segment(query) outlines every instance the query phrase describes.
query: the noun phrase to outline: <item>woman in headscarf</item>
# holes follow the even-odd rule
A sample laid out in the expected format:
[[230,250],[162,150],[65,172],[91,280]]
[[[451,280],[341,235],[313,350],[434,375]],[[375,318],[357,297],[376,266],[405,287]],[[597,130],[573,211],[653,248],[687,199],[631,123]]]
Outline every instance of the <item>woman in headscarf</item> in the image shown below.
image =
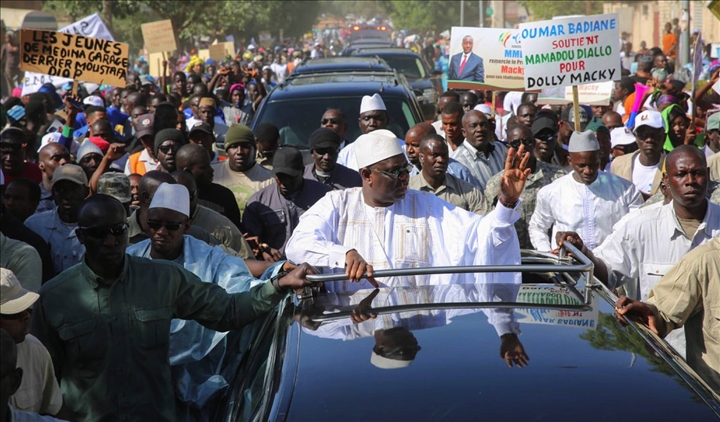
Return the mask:
[[242,83],[236,83],[231,86],[228,95],[228,99],[231,104],[230,106],[223,107],[223,112],[225,116],[225,121],[228,126],[239,124],[249,126],[255,114],[255,107],[246,94],[245,87]]
[[673,103],[665,108],[661,113],[664,120],[667,134],[665,142],[663,147],[666,152],[670,152],[675,148],[684,144],[696,144],[696,139],[694,127],[690,123],[690,119],[682,108],[677,104]]

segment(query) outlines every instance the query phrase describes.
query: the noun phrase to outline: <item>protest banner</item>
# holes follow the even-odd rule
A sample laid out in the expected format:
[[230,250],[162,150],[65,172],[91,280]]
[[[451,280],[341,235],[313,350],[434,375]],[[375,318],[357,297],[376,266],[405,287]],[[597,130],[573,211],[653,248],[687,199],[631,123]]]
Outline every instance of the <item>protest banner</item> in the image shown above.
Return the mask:
[[[525,90],[523,74],[523,57],[519,39],[520,32],[516,29],[466,27],[452,27],[449,48],[448,89],[492,89],[521,91]],[[465,53],[469,54],[463,63]]]
[[[579,96],[579,104],[583,105],[609,105],[614,84],[612,80],[593,84],[584,84],[578,86]],[[539,93],[537,103],[539,104],[562,105],[569,103],[573,101],[573,91],[572,87],[556,87],[554,88],[548,88],[544,89]]]
[[142,24],[141,28],[146,50],[149,54],[156,53],[172,52],[177,49],[175,34],[170,20],[164,20]]
[[[152,76],[159,79],[162,75],[162,61],[164,60],[163,53],[150,53],[147,60],[149,68],[148,72]],[[171,74],[167,76],[172,78]],[[169,73],[172,73],[170,70]]]
[[68,78],[76,81],[91,82],[124,87],[126,82],[126,76],[129,65],[129,45],[124,43],[54,31],[23,29],[20,34],[20,66],[21,70]]
[[225,59],[226,55],[225,43],[217,43],[219,44],[209,45],[209,53],[210,57],[217,62],[223,61]]
[[[590,311],[564,310],[558,310],[539,308],[516,308],[515,312],[520,316],[516,321],[520,324],[539,324],[574,327],[592,330],[597,329],[599,314],[598,306],[593,302],[597,301],[593,298]],[[525,303],[542,304],[550,306],[555,305],[573,305],[578,306],[583,304],[566,288],[550,285],[546,286],[540,285],[521,285],[516,302]]]
[[572,86],[620,79],[621,73],[619,55],[619,27],[617,14],[604,14],[526,23],[520,24],[519,28],[524,70],[525,89],[539,89],[558,86]]
[[199,58],[203,60],[203,62],[210,58],[210,54],[209,49],[199,49],[197,54]]
[[[98,13],[95,13],[71,24],[59,30],[61,32],[114,41],[114,38],[100,17]],[[28,95],[37,92],[44,83],[51,83],[57,88],[61,88],[64,84],[72,82],[72,79],[65,78],[49,75],[45,75],[32,72],[25,72],[23,86],[21,95]]]

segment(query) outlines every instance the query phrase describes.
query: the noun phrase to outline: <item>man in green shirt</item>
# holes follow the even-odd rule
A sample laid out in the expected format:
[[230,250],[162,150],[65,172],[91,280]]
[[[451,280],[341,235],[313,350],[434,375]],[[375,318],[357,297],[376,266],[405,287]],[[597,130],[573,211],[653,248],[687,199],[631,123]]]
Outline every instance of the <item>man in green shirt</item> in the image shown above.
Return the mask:
[[315,271],[305,263],[291,272],[239,294],[229,294],[220,286],[204,282],[175,263],[133,257],[125,254],[128,243],[125,210],[116,199],[104,195],[95,195],[84,201],[78,217],[78,238],[87,250],[83,260],[43,285],[40,300],[34,305],[33,332],[50,351],[65,401],[74,421],[128,420],[175,421],[174,395],[168,358],[170,323],[173,318],[194,320],[213,330],[226,331],[239,328],[255,320],[274,307],[290,289],[297,289],[309,284],[304,276]]

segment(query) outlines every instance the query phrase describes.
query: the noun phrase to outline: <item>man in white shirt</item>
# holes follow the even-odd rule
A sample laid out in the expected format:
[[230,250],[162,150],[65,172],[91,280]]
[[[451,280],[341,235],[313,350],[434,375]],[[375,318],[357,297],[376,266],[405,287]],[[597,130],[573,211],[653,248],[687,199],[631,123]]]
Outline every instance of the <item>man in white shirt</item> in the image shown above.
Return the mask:
[[626,214],[642,205],[643,199],[632,183],[608,172],[600,172],[600,148],[596,136],[590,131],[573,133],[570,139],[569,150],[569,161],[573,169],[571,173],[538,190],[536,207],[529,224],[529,233],[532,244],[538,251],[547,252],[553,249],[551,240],[547,232],[552,229],[553,234],[562,231],[571,231],[579,233],[589,250],[594,250],[612,231],[612,226]]
[[[523,146],[516,154],[513,149],[506,163],[505,175],[500,186],[499,205],[494,211],[482,217],[450,205],[431,193],[408,190],[410,166],[396,139],[371,133],[358,138],[358,164],[363,181],[363,187],[330,192],[304,214],[286,247],[286,256],[293,262],[305,261],[328,272],[344,271],[352,282],[366,277],[372,282],[373,269],[379,269],[455,265],[520,264],[519,245],[513,223],[519,218],[519,197],[530,171],[526,166],[529,156],[519,159],[525,151]],[[480,277],[485,282],[519,283],[519,275],[485,274]]]
[[666,137],[666,132],[661,114],[656,111],[646,110],[639,114],[635,121],[634,132],[639,149],[631,154],[626,154],[616,158],[611,163],[611,173],[631,181],[642,194],[645,200],[659,191],[662,174],[662,169],[665,159],[663,147]]
[[[380,95],[376,93],[372,96],[364,96],[361,101],[360,114],[358,120],[359,127],[362,134],[366,134],[378,130],[382,130],[384,134],[391,137],[396,137],[391,131],[387,130],[389,122],[389,118],[385,104]],[[338,156],[337,163],[354,170],[359,171],[356,157],[357,151],[357,145],[353,142],[341,150]],[[396,139],[402,149],[404,147],[404,141]]]
[[[709,202],[706,198],[709,180],[706,161],[703,152],[693,145],[683,145],[674,149],[667,157],[667,169],[663,180],[673,201],[659,208],[640,210],[635,217],[629,219],[624,225],[620,224],[594,252],[584,246],[583,239],[575,232],[560,232],[555,239],[572,241],[594,264],[594,276],[611,288],[623,286],[628,297],[646,302],[650,291],[655,285],[686,253],[720,235],[720,206]],[[684,348],[675,347],[682,353]]]
[[229,127],[222,121],[216,120],[217,110],[214,98],[208,97],[203,97],[200,101],[198,107],[197,107],[199,119],[194,116],[186,120],[186,124],[187,128],[192,128],[199,122],[204,122],[212,128],[217,144],[222,145],[224,144],[226,135]]

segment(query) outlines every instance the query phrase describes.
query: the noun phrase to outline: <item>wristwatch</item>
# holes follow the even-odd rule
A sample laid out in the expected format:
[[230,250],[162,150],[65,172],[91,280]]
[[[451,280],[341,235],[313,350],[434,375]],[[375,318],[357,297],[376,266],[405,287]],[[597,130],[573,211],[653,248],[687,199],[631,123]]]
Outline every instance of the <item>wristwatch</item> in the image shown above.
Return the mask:
[[280,286],[279,284],[279,280],[283,277],[287,275],[289,273],[286,271],[280,271],[274,276],[270,279],[270,283],[272,284],[275,289],[277,293],[281,293],[283,294],[288,292],[290,288],[285,288]]

